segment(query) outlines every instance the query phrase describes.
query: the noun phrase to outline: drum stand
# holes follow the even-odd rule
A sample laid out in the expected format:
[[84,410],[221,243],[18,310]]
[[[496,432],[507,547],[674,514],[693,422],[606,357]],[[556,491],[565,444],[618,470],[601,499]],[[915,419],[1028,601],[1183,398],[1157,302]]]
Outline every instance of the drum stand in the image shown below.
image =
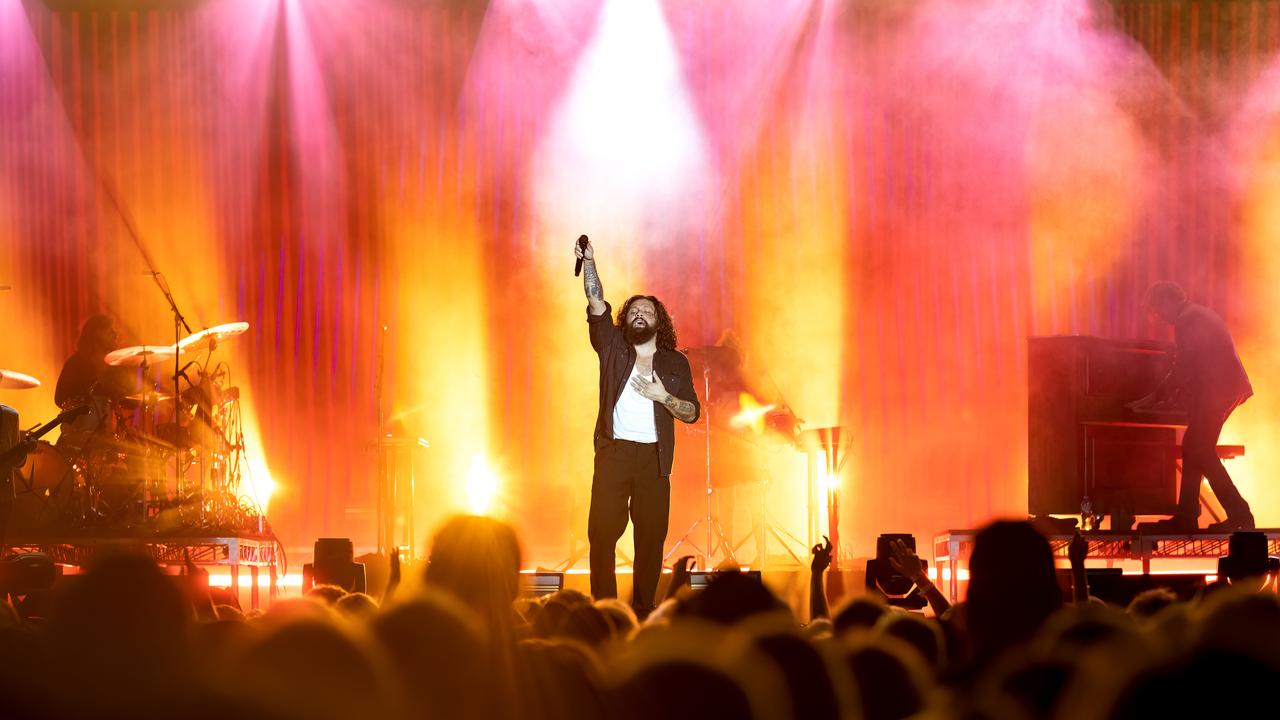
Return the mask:
[[[709,385],[710,369],[709,365],[703,366],[704,389],[703,414],[706,436],[705,515],[694,522],[663,557],[664,566],[682,545],[687,545],[704,558],[702,566],[704,571],[713,569],[712,560],[717,551],[723,551],[725,559],[733,563],[737,562],[734,552],[735,548],[731,546],[717,517],[714,516],[712,508],[714,488],[712,484],[711,467],[711,437],[710,410],[711,402]],[[700,526],[704,526],[706,534],[706,545],[700,548],[694,540],[694,532]]]

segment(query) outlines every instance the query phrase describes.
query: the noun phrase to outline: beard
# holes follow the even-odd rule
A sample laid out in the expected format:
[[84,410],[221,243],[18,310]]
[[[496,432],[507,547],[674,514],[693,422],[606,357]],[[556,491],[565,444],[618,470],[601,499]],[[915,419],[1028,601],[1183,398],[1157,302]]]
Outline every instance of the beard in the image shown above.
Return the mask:
[[634,346],[643,344],[649,341],[656,335],[657,329],[654,325],[650,325],[646,322],[639,328],[635,323],[627,324],[624,329],[624,336],[627,341]]

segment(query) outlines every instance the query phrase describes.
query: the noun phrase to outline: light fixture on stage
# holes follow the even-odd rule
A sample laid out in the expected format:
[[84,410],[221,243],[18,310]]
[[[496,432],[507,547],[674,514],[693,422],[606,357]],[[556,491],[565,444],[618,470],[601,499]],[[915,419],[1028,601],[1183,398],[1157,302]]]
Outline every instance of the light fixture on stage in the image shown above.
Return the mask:
[[[892,541],[900,541],[914,553],[916,546],[914,536],[907,534],[882,534],[876,540],[876,557],[867,560],[865,586],[868,592],[877,592],[885,598],[890,605],[912,609],[923,609],[927,604],[927,599],[917,590],[913,581],[897,572],[889,561],[892,556],[890,548]],[[924,565],[928,562],[922,559],[920,563]]]
[[539,598],[556,593],[563,589],[564,583],[564,573],[560,572],[539,570],[537,571],[521,571],[519,575],[519,596],[524,597]]
[[1261,578],[1268,576],[1275,577],[1280,574],[1280,558],[1270,556],[1267,537],[1263,532],[1234,532],[1230,537],[1228,543],[1228,555],[1220,557],[1218,561],[1218,576],[1227,578],[1234,584],[1251,577]]
[[303,564],[302,590],[304,594],[315,585],[326,584],[336,585],[349,592],[366,592],[365,564],[354,562],[354,549],[352,541],[346,538],[320,538],[314,544],[314,563]]
[[763,583],[762,571],[758,570],[744,569],[714,570],[716,571],[693,571],[689,573],[689,587],[696,591],[704,589],[717,575],[736,572],[751,578],[758,582]]
[[47,597],[57,578],[57,570],[51,558],[46,553],[19,553],[0,562],[0,601],[8,601],[24,620],[44,619],[48,606]]
[[0,562],[0,597],[7,595],[25,595],[31,592],[51,589],[56,579],[57,571],[51,558],[46,553],[19,553]]

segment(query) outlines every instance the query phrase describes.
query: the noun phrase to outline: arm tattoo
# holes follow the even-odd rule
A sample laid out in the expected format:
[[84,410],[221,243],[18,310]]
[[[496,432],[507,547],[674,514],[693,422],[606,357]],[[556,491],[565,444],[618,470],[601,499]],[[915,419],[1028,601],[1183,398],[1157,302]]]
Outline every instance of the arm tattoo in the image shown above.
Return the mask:
[[584,264],[584,286],[586,297],[598,300],[603,300],[603,296],[602,285],[597,273],[595,264],[593,260],[586,260]]
[[680,399],[673,395],[669,395],[663,404],[673,416],[685,422],[692,422],[696,414],[696,407],[693,402]]

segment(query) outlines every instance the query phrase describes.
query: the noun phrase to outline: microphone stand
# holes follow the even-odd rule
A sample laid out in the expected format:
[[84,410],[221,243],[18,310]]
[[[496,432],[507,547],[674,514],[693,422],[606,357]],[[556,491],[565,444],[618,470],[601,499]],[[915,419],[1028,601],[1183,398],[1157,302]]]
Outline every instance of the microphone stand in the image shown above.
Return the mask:
[[[193,332],[177,305],[167,283],[162,273],[156,270],[149,257],[144,254],[144,258],[151,269],[149,273],[164,296],[169,305],[174,317],[174,372],[173,376],[174,388],[174,425],[178,425],[177,410],[180,400],[180,389],[179,385],[182,372],[180,361],[179,345],[182,336],[181,332],[185,328],[189,336]],[[177,493],[181,485],[182,462],[177,445],[183,440],[175,428],[174,436],[175,446],[175,484],[174,489]],[[200,515],[203,524],[204,517],[203,479],[201,480]]]

